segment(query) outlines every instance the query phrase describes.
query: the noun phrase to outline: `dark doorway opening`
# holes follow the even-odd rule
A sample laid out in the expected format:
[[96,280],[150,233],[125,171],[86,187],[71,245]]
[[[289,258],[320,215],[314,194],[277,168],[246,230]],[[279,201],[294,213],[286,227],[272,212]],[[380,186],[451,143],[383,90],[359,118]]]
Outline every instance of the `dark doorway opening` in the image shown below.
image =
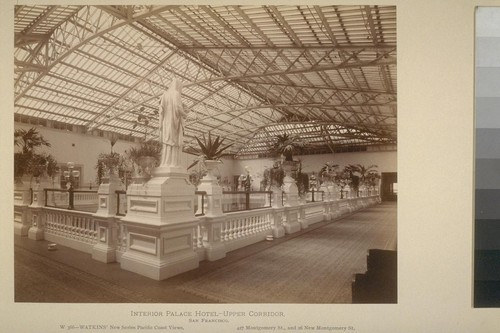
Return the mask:
[[398,186],[397,181],[397,173],[395,172],[387,172],[381,174],[381,197],[382,201],[397,201]]

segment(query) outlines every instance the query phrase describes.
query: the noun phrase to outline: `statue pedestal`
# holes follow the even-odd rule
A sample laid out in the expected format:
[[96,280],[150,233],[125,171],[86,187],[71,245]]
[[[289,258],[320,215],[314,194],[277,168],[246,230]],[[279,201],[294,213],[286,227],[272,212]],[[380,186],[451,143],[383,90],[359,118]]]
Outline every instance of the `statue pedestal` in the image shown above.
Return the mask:
[[152,178],[144,184],[132,184],[127,191],[128,213],[121,221],[126,227],[127,248],[120,261],[122,268],[157,280],[162,280],[198,267],[199,263],[198,255],[193,249],[193,241],[194,229],[198,224],[198,220],[194,215],[193,211],[195,196],[195,190],[193,185],[189,183],[187,173],[181,168],[164,167],[155,169]]

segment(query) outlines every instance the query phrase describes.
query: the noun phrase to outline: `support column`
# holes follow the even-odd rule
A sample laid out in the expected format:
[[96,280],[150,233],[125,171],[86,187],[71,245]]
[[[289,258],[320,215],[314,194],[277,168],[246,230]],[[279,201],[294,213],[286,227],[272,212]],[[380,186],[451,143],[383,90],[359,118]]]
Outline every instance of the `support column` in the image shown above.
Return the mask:
[[194,214],[195,187],[189,183],[186,171],[179,167],[163,167],[155,169],[152,179],[143,184],[132,184],[127,191],[128,212],[126,216],[122,218],[122,222],[127,228],[127,249],[120,259],[122,268],[157,280],[162,280],[175,275],[197,268],[199,264],[198,256],[193,247],[194,228],[198,225],[198,220]]

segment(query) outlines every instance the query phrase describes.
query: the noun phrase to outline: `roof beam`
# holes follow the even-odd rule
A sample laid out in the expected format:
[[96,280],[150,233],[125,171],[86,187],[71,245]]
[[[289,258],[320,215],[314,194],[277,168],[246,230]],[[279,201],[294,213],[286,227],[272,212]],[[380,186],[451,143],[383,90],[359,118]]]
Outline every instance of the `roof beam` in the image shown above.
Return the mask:
[[[163,11],[176,6],[160,6],[144,14],[138,15],[130,19],[120,21],[111,25],[111,26],[98,30],[94,33],[81,39],[69,48],[64,49],[59,56],[46,66],[48,72],[58,64],[62,62],[62,60],[71,54],[77,49],[93,40],[114,30],[130,24],[140,19]],[[21,98],[36,84],[44,77],[44,73],[40,73],[37,77],[20,92],[15,98],[15,103]]]
[[334,44],[332,45],[310,45],[312,46],[304,45],[285,45],[277,47],[275,46],[262,45],[232,46],[186,46],[180,47],[184,50],[202,51],[205,50],[218,50],[222,49],[227,50],[247,50],[256,51],[261,50],[265,51],[288,50],[295,50],[299,51],[308,50],[317,51],[334,52],[332,51],[343,52],[365,51],[374,52],[383,52],[395,49],[397,45],[393,44],[386,44],[375,46],[371,44],[361,45],[351,45],[343,46]]
[[255,73],[243,75],[231,75],[202,80],[192,83],[192,85],[225,80],[232,80],[237,81],[241,79],[254,78],[259,78],[273,76],[293,75],[298,74],[310,73],[324,71],[336,70],[353,68],[372,67],[376,67],[384,65],[391,65],[396,64],[396,59],[391,57],[385,59],[381,59],[382,57],[375,59],[376,60],[344,62],[340,64],[336,64],[316,66],[312,66],[305,68],[294,69],[285,71],[273,71],[265,73]]

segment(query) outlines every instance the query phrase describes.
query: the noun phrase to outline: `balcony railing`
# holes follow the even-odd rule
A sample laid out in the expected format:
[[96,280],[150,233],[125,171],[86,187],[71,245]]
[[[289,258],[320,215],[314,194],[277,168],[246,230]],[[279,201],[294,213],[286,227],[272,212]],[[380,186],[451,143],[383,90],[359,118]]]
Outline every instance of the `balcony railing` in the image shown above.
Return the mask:
[[308,191],[306,193],[306,202],[317,202],[324,201],[324,191],[320,191],[316,190],[312,189],[314,190]]
[[242,191],[223,191],[223,212],[231,212],[249,210],[271,207],[271,201],[272,191],[250,191],[246,192]]
[[45,206],[49,207],[67,209],[71,210],[89,212],[96,212],[98,207],[98,196],[97,191],[71,190],[61,189],[44,189],[45,195]]

